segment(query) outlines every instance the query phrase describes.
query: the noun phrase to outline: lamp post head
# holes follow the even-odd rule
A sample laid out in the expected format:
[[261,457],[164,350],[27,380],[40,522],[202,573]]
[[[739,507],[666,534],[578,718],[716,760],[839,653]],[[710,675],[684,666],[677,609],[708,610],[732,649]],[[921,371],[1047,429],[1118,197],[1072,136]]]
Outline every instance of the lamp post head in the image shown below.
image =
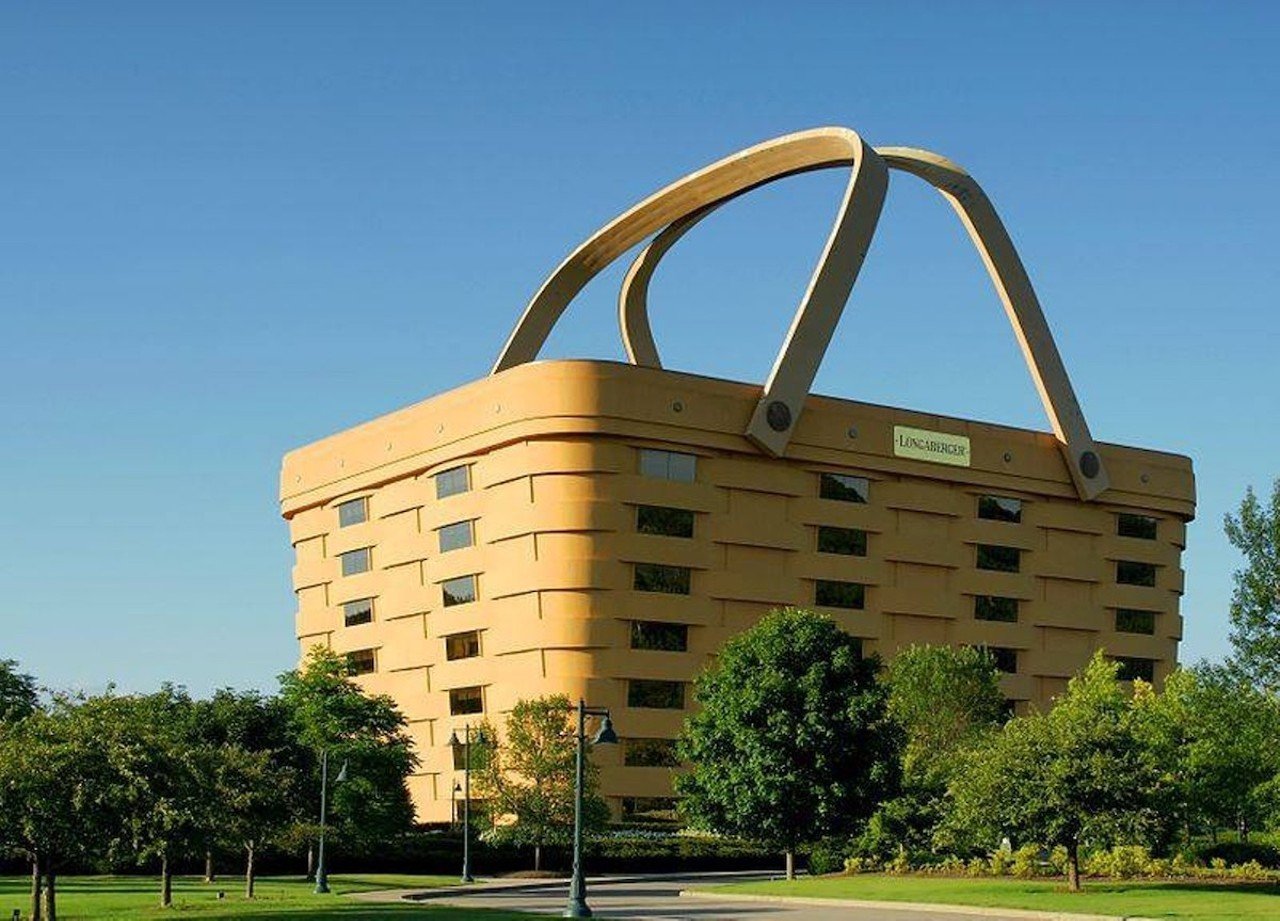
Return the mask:
[[617,744],[619,739],[613,727],[612,721],[610,716],[607,713],[604,717],[600,728],[593,739],[593,744]]
[[456,747],[461,744],[455,729],[451,734],[447,744],[452,747]]
[[483,745],[487,745],[489,740],[483,729],[478,729],[475,740],[476,744]]
[[348,780],[348,761],[344,760],[341,768],[335,780],[335,783],[344,782]]
[[462,786],[460,782],[455,781],[453,788],[453,793],[457,794],[462,792]]

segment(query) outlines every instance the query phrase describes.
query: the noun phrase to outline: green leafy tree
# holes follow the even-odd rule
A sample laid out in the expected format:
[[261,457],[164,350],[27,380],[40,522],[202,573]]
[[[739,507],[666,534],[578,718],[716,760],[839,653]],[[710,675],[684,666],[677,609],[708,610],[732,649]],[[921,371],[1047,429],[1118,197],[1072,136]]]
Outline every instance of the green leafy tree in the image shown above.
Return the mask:
[[18,663],[14,660],[0,660],[0,724],[14,722],[32,713],[38,708],[39,700],[38,689],[34,677],[18,671]]
[[694,826],[763,842],[785,853],[788,878],[794,878],[794,853],[801,844],[852,831],[895,788],[900,734],[886,712],[886,689],[877,680],[878,660],[862,658],[857,642],[829,618],[794,608],[768,614],[753,628],[729,640],[710,669],[698,679],[695,696],[701,708],[687,722],[680,746],[681,757],[692,764],[692,771],[676,779],[682,810]]
[[1050,711],[1013,719],[969,754],[950,787],[953,826],[991,845],[1005,834],[1021,842],[1063,846],[1067,853],[1069,889],[1080,890],[1079,855],[1083,842],[1142,838],[1157,822],[1159,775],[1144,751],[1132,701],[1116,680],[1117,666],[1099,654],[1069,683],[1068,689]]
[[[541,870],[542,847],[570,842],[574,825],[576,762],[576,719],[567,695],[556,695],[518,702],[506,719],[504,736],[498,744],[486,747],[475,778],[478,795],[487,801],[496,820],[493,837],[534,848],[534,870]],[[609,819],[608,807],[598,792],[598,767],[589,759],[584,766],[584,825],[588,830],[602,828]]]
[[1276,479],[1268,504],[1261,504],[1251,487],[1247,491],[1236,516],[1226,515],[1225,528],[1229,541],[1244,554],[1245,566],[1234,574],[1235,585],[1230,608],[1231,636],[1237,666],[1258,685],[1273,691],[1280,691],[1280,479]]

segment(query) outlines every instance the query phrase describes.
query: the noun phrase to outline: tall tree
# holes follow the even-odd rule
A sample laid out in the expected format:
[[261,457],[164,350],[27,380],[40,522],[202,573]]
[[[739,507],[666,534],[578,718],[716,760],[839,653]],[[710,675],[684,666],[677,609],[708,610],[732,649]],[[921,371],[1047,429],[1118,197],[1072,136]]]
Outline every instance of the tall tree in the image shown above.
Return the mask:
[[14,659],[0,660],[0,724],[16,721],[34,712],[37,708],[39,701],[38,690],[35,680],[32,676],[18,671],[18,664]]
[[794,853],[801,844],[853,830],[896,785],[900,734],[886,713],[886,690],[877,680],[878,660],[862,658],[858,644],[829,618],[799,609],[783,609],[767,615],[755,627],[729,640],[711,667],[697,681],[695,696],[700,708],[686,723],[679,754],[694,767],[675,781],[684,812],[695,826],[760,841],[785,853],[788,878],[794,878]]
[[[494,836],[514,843],[534,847],[534,870],[540,870],[543,846],[568,843],[572,836],[575,807],[576,751],[576,722],[568,697],[561,694],[517,702],[506,719],[504,737],[495,745],[485,746],[476,774],[477,794],[488,802],[492,814],[499,819]],[[584,825],[589,829],[601,828],[608,822],[608,807],[598,792],[598,767],[588,759],[584,774]]]
[[1264,506],[1249,487],[1236,516],[1226,515],[1225,528],[1229,541],[1244,554],[1245,566],[1234,574],[1235,585],[1230,608],[1231,635],[1237,665],[1258,685],[1273,691],[1280,691],[1280,478],[1274,484],[1269,503]]
[[1155,768],[1145,756],[1136,727],[1133,703],[1116,679],[1118,667],[1099,653],[1070,683],[1051,711],[1013,719],[981,746],[972,750],[950,787],[953,823],[990,845],[1006,834],[1021,842],[1063,846],[1067,852],[1069,889],[1079,891],[1079,852],[1086,840],[1108,841],[1120,837],[1142,836],[1158,819],[1154,794],[1161,780]]

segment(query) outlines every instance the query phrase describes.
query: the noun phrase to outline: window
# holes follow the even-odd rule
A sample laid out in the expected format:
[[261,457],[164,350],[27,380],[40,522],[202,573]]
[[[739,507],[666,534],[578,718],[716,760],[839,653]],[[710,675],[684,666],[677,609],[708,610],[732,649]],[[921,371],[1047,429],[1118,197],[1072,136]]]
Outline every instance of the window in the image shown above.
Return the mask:
[[691,454],[641,448],[639,460],[640,473],[645,476],[684,482],[693,482],[696,478],[696,456]]
[[437,499],[442,499],[454,495],[467,492],[470,488],[469,467],[464,465],[439,472],[434,477]]
[[481,686],[455,688],[449,691],[450,715],[465,715],[483,713],[483,690]]
[[443,606],[448,607],[466,604],[474,602],[477,597],[477,578],[474,574],[446,580],[441,584],[442,592]]
[[368,501],[367,496],[341,503],[337,506],[339,526],[341,528],[366,522],[368,518]]
[[821,473],[819,494],[821,498],[857,503],[867,503],[869,496],[869,482],[866,478],[830,473]]
[[986,495],[978,498],[978,518],[983,519],[1019,523],[1021,519],[1022,504],[1020,500],[1011,498]]
[[368,598],[344,602],[342,606],[345,626],[350,627],[371,622],[373,618],[373,598]]
[[623,740],[623,766],[650,767],[673,767],[679,764],[675,739],[657,738],[629,738]]
[[374,649],[365,649],[350,652],[346,654],[346,668],[349,675],[356,676],[371,673],[376,670],[376,654]]
[[1019,601],[1013,598],[990,596],[975,596],[974,617],[979,620],[1013,623],[1018,621]]
[[1151,635],[1155,633],[1156,612],[1146,610],[1124,609],[1116,609],[1115,614],[1115,628],[1117,632]]
[[1119,536],[1131,537],[1148,540],[1155,540],[1157,536],[1158,520],[1153,517],[1121,513],[1117,519],[1117,532]]
[[863,609],[865,605],[865,586],[859,583],[823,580],[818,580],[815,584],[815,605],[852,609]]
[[817,533],[817,548],[819,552],[826,553],[857,556],[867,556],[867,535],[865,531],[856,529],[828,526],[819,526]]
[[661,622],[631,621],[631,648],[636,650],[687,651],[688,645],[688,625]]
[[694,534],[694,512],[689,510],[655,506],[642,506],[637,507],[637,531],[641,533],[686,538],[692,538]]
[[371,567],[371,548],[367,547],[340,554],[341,572],[343,576],[349,576],[369,571]]
[[1154,675],[1155,660],[1146,658],[1118,656],[1112,659],[1119,665],[1117,679],[1124,681],[1132,681],[1140,679],[1149,683],[1153,681]]
[[441,553],[472,546],[474,539],[473,521],[464,521],[444,526],[438,529],[439,549]]
[[690,594],[691,570],[687,568],[657,564],[637,563],[635,567],[633,588],[638,591],[678,594]]
[[480,636],[478,630],[450,635],[445,637],[446,657],[448,661],[476,657],[480,655]]
[[636,822],[673,822],[677,820],[677,802],[676,798],[658,797],[623,797],[621,801],[622,820]]
[[1016,548],[979,544],[976,549],[976,567],[981,570],[1016,573],[1020,571],[1020,550]]
[[1153,564],[1122,560],[1116,562],[1116,581],[1121,584],[1145,587],[1154,587],[1156,583],[1156,568]]
[[1017,672],[1017,660],[1018,654],[1016,649],[1004,647],[995,647],[987,646],[982,648],[989,654],[996,669],[1002,672],[1013,674]]
[[629,707],[680,710],[684,708],[685,686],[683,682],[645,679],[631,679],[628,684],[628,693],[627,702]]

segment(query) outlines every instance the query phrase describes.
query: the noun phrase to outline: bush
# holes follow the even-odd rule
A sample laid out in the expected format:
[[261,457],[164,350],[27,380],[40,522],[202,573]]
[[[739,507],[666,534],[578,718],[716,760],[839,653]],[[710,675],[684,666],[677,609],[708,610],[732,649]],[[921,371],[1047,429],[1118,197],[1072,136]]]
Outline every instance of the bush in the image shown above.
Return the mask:
[[1012,874],[1016,877],[1025,879],[1039,876],[1043,874],[1041,854],[1041,848],[1033,843],[1021,847],[1012,853],[1011,870]]
[[1265,868],[1280,869],[1280,848],[1270,844],[1249,842],[1223,842],[1197,848],[1193,851],[1194,857],[1203,863],[1209,864],[1215,859],[1220,859],[1229,865],[1242,865],[1253,861]]
[[877,872],[880,868],[880,863],[873,858],[869,858],[857,856],[850,856],[844,860],[844,872],[848,874],[855,874],[871,872]]
[[851,851],[851,846],[849,841],[845,839],[827,839],[814,844],[809,854],[808,867],[810,875],[823,875],[847,871],[847,859]]
[[1013,859],[1011,853],[1002,848],[995,851],[991,856],[989,862],[989,869],[990,875],[999,877],[1008,875],[1011,871],[1013,863]]

